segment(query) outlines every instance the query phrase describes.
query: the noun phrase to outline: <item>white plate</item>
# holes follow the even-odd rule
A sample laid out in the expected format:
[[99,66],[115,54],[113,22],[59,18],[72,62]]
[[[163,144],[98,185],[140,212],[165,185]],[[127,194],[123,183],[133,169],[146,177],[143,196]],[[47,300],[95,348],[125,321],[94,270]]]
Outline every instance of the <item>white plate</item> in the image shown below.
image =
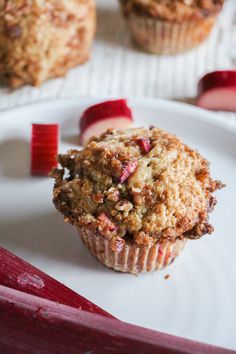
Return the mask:
[[[75,229],[63,223],[63,217],[55,209],[51,201],[53,180],[46,178],[31,177],[29,173],[29,141],[32,122],[59,122],[62,130],[62,140],[60,152],[76,146],[78,139],[78,118],[83,109],[100,99],[83,98],[39,103],[0,114],[0,201],[1,245],[9,249],[86,297],[122,320],[161,331],[229,348],[236,349],[236,308],[235,304],[236,294],[236,237],[235,233],[236,227],[235,205],[236,195],[236,134],[223,124],[218,122],[216,115],[185,105],[159,100],[129,100],[135,114],[136,124],[148,126],[154,124],[178,135],[187,143],[196,148],[211,161],[212,174],[215,178],[220,179],[227,184],[227,188],[217,193],[218,204],[211,218],[216,230],[213,236],[206,236],[197,241],[189,241],[183,253],[175,263],[164,271],[137,276],[116,273],[99,264],[89,253],[82,244]],[[167,274],[171,274],[169,280],[163,279]]]

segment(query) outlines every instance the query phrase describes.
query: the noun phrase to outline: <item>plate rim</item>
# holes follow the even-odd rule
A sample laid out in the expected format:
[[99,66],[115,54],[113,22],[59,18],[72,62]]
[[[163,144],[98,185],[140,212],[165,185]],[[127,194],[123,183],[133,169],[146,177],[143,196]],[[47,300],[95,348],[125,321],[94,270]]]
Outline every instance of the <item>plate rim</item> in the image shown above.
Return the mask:
[[200,121],[205,122],[214,127],[236,135],[236,125],[233,124],[232,121],[221,115],[211,111],[206,110],[188,103],[179,102],[168,99],[154,98],[143,98],[128,96],[111,96],[107,95],[105,96],[93,95],[89,96],[70,97],[66,98],[47,99],[24,104],[16,107],[0,111],[0,125],[6,121],[12,116],[16,117],[19,113],[28,113],[35,109],[42,111],[46,109],[52,109],[55,105],[59,108],[68,108],[77,105],[79,106],[87,104],[91,104],[91,101],[97,102],[105,100],[123,98],[127,99],[129,104],[132,106],[141,108],[147,106],[151,106],[148,108],[163,110],[170,113],[175,113],[178,115],[182,114],[191,116],[188,118]]

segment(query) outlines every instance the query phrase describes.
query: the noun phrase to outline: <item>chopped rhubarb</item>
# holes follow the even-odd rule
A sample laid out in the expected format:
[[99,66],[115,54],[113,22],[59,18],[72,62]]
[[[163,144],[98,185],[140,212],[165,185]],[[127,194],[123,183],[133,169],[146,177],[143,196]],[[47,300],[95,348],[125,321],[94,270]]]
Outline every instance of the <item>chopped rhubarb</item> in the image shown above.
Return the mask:
[[232,111],[236,111],[236,70],[225,70],[221,71],[215,71],[207,74],[199,81],[198,86],[198,96],[197,103],[200,107],[213,110]]
[[98,217],[97,220],[101,222],[105,225],[105,227],[109,229],[109,231],[112,231],[110,232],[117,230],[117,227],[116,226],[105,213],[101,213]]
[[124,164],[121,175],[120,176],[120,183],[124,183],[133,173],[136,169],[138,165],[138,161],[132,161],[134,162],[129,162],[125,164]]
[[148,153],[151,149],[151,143],[149,139],[147,138],[138,138],[137,141],[138,144],[142,150],[144,152]]
[[114,252],[121,253],[124,248],[125,244],[125,240],[119,237],[116,237],[112,239],[111,244],[111,248]]
[[27,353],[38,354],[80,354],[84,353],[117,354],[132,354],[137,353],[148,354],[152,353],[171,354],[176,354],[185,353],[192,354],[196,353],[207,354],[225,354],[236,353],[233,351],[201,343],[143,328],[100,315],[90,313],[24,293],[6,287],[0,286],[0,352],[6,354],[23,354]]
[[26,293],[34,295],[66,305],[90,312],[95,313],[109,317],[114,317],[94,304],[57,281],[10,252],[0,247],[0,285],[15,289]]
[[52,168],[57,166],[56,155],[57,157],[58,150],[59,132],[59,128],[58,124],[32,124],[31,150],[31,175],[38,175],[47,176],[52,169]]
[[80,119],[80,132],[81,144],[84,146],[91,136],[98,136],[109,128],[123,129],[131,127],[133,122],[133,118],[131,109],[129,108],[125,99],[119,99],[117,100],[111,100],[100,103],[92,106],[87,109],[82,115]]

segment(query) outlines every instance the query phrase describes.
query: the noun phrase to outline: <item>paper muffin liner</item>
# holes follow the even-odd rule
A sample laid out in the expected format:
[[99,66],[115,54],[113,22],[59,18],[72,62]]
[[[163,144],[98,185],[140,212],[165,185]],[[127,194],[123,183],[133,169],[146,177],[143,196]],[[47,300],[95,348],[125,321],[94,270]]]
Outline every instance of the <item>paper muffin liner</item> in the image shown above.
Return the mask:
[[146,272],[150,272],[155,270],[159,270],[171,264],[174,260],[182,251],[186,242],[186,238],[182,240],[168,241],[162,244],[158,244],[148,247],[139,247],[136,245],[131,243],[124,246],[123,250],[119,253],[112,250],[110,246],[110,241],[99,235],[96,235],[88,229],[78,229],[84,243],[94,257],[98,259],[101,263],[108,267],[120,272],[126,272],[136,274]]
[[128,26],[134,41],[143,49],[148,52],[156,54],[175,54],[187,51],[198,45],[206,39],[214,24],[217,16],[216,15],[207,17],[202,19],[188,20],[184,20],[181,22],[171,22],[164,20],[137,15],[134,13],[130,13],[126,18]]

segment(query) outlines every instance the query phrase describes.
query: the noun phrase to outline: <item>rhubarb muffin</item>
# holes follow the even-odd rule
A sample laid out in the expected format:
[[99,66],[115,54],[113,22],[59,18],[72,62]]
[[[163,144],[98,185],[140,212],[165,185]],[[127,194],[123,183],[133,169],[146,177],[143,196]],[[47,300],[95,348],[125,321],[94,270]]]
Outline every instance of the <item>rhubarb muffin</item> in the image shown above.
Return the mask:
[[65,75],[70,67],[87,62],[92,41],[95,31],[95,5],[94,0],[34,0],[30,1],[26,0],[10,0],[6,1],[0,1],[0,76],[2,80],[7,81],[10,86],[14,88],[25,84],[38,85],[42,84],[45,80],[56,77]]
[[219,13],[223,6],[224,0],[120,0],[123,13],[127,21],[128,27],[134,40],[140,47],[149,52],[159,54],[174,54],[187,51],[198,45],[207,37],[213,26]]
[[139,128],[124,130],[108,130],[98,138],[92,138],[83,150],[72,150],[65,154],[58,156],[58,161],[61,167],[53,170],[52,175],[55,179],[53,194],[53,200],[56,207],[64,216],[65,221],[75,225],[78,229],[84,243],[93,255],[105,265],[118,271],[134,273],[147,272],[163,268],[168,265],[179,255],[187,240],[194,240],[213,232],[213,228],[208,222],[208,217],[217,202],[212,193],[223,186],[221,182],[213,180],[210,176],[209,163],[197,152],[186,145],[178,138],[160,129],[151,127],[150,129]]

